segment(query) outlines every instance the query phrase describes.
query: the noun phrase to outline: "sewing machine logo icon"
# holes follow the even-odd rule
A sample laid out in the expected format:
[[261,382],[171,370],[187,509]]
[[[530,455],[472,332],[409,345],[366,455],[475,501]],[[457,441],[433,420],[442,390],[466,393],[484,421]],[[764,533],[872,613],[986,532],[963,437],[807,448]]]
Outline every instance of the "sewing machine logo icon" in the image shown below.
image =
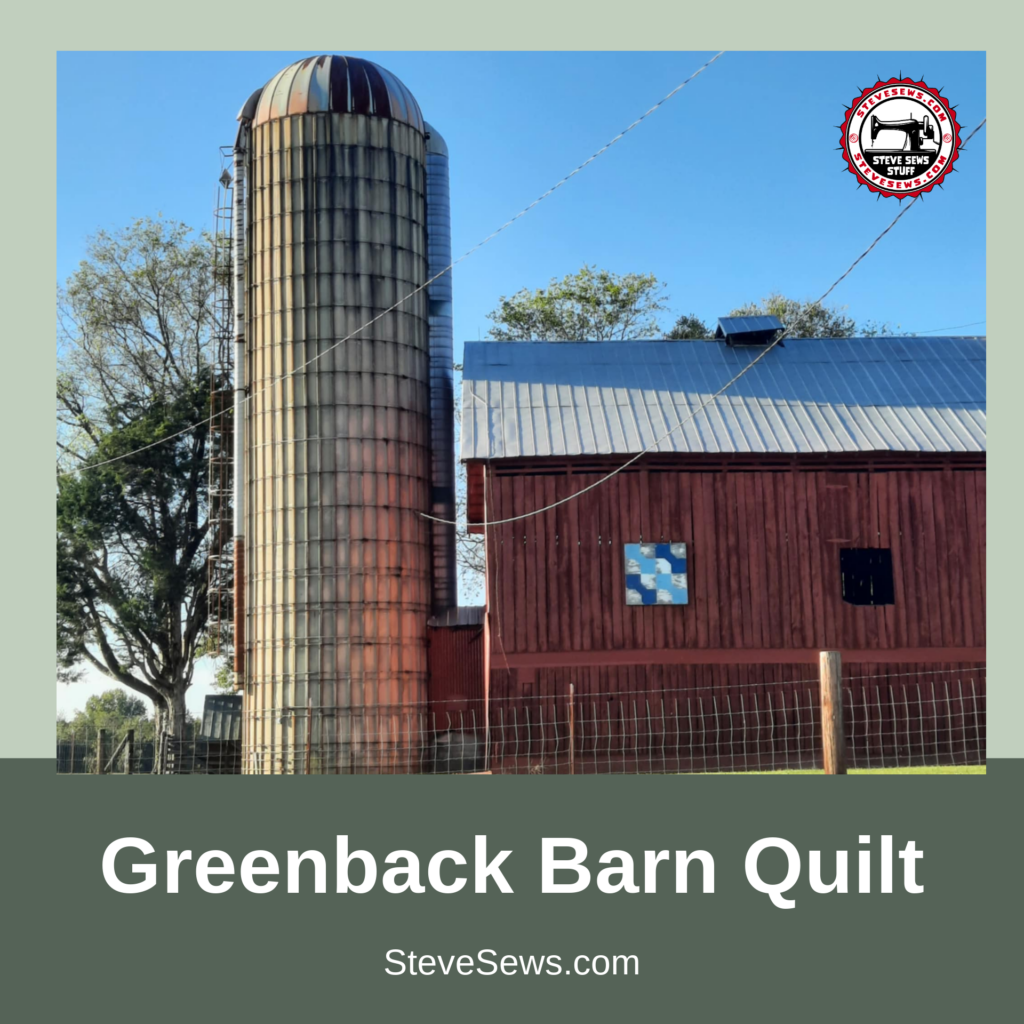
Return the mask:
[[847,110],[843,125],[841,149],[849,171],[874,193],[902,198],[928,192],[943,180],[958,156],[959,130],[954,110],[940,91],[908,78],[892,78],[862,91]]

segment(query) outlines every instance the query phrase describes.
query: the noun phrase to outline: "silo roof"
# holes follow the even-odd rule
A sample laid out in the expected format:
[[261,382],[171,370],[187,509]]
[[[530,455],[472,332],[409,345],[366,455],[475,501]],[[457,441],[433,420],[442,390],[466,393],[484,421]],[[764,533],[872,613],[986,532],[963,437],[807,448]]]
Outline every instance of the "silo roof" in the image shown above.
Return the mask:
[[424,125],[421,111],[411,92],[395,75],[369,60],[339,55],[320,55],[306,58],[287,67],[272,78],[261,91],[253,118],[254,126],[288,115],[322,112],[354,113],[393,119],[410,125],[423,133]]

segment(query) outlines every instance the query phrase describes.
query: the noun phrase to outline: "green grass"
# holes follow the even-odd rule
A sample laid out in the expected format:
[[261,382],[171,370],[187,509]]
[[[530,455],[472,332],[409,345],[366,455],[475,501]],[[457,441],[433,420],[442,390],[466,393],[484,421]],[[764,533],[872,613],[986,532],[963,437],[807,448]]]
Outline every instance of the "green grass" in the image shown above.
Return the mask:
[[[986,774],[986,765],[977,766],[947,766],[892,768],[866,769],[849,769],[849,774],[866,775],[982,775]],[[809,774],[816,775],[823,774],[822,770],[812,769],[806,770],[788,770],[760,772],[723,773],[719,774],[769,774],[798,775]]]

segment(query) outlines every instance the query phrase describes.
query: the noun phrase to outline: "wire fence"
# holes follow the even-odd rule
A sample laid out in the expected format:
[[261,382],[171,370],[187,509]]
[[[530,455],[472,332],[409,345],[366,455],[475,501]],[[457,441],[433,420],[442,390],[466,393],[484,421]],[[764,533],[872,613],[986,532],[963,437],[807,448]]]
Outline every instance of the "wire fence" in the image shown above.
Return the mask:
[[83,727],[58,735],[56,743],[56,770],[58,774],[153,774],[156,769],[156,743],[152,740],[135,740],[132,730],[117,731]]
[[[442,702],[426,705],[313,708],[289,707],[247,716],[248,745],[199,737],[128,745],[114,736],[74,737],[57,742],[57,771],[66,774],[95,773],[101,744],[105,772],[179,774],[456,774],[486,772],[497,774],[577,774],[755,772],[822,768],[822,734],[819,681],[805,679],[756,687],[703,691],[634,692],[504,698]],[[986,676],[984,668],[845,677],[843,681],[843,721],[848,763],[851,768],[883,769],[985,764]]]
[[[306,726],[307,744],[253,743],[247,753],[249,771],[311,773],[456,773],[569,774],[747,772],[821,768],[823,764],[819,682],[803,680],[748,691],[597,694],[491,700],[486,714],[481,702],[461,701],[456,709],[438,705],[425,710],[377,708],[327,709],[295,714],[298,733]],[[939,672],[903,677],[850,677],[844,690],[844,729],[849,765],[854,768],[978,765],[985,762],[985,672]]]
[[114,731],[86,727],[58,737],[56,743],[56,770],[58,774],[242,774],[241,742],[219,741],[196,736],[179,739],[164,737],[161,743],[153,739],[139,741],[130,736],[132,730]]

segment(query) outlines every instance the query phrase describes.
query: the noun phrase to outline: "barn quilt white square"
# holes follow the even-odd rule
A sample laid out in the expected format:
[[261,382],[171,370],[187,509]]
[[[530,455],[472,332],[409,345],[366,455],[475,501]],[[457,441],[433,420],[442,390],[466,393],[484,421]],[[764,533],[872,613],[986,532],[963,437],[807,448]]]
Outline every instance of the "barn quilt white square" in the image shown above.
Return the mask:
[[651,605],[655,604],[684,605],[688,603],[687,560],[687,547],[685,543],[635,543],[624,545],[627,605]]

